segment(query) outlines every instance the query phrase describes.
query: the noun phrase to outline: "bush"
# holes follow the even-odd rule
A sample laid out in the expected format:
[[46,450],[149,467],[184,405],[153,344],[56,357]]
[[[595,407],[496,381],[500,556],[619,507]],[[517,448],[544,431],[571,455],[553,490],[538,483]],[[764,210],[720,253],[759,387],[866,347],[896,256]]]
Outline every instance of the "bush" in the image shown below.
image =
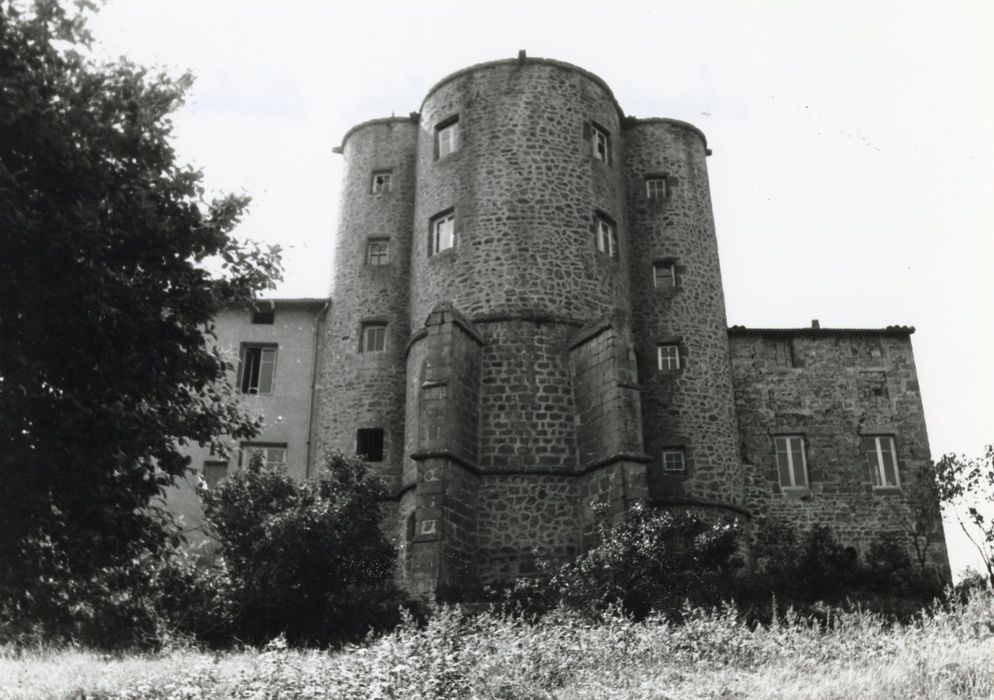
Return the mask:
[[504,599],[513,605],[535,613],[560,605],[585,613],[597,613],[618,605],[638,620],[655,610],[676,615],[686,601],[701,605],[715,605],[729,593],[733,572],[743,564],[739,558],[740,530],[734,521],[709,522],[694,513],[676,513],[635,505],[617,522],[602,520],[598,528],[599,544],[575,560],[541,576],[516,582],[504,588]]
[[[380,498],[384,492],[382,482],[360,461],[333,454],[317,477],[303,483],[290,478],[283,468],[266,468],[258,460],[203,495],[206,529],[220,544],[216,566],[203,574],[180,569],[171,575],[177,584],[174,609],[182,609],[181,601],[203,588],[226,612],[215,616],[206,630],[203,621],[176,620],[184,628],[207,640],[216,641],[215,629],[240,640],[261,643],[283,634],[290,643],[334,643],[361,638],[372,628],[389,628],[399,620],[398,605],[407,600],[391,583],[395,552],[380,530]],[[222,595],[217,587],[221,582],[227,591]]]

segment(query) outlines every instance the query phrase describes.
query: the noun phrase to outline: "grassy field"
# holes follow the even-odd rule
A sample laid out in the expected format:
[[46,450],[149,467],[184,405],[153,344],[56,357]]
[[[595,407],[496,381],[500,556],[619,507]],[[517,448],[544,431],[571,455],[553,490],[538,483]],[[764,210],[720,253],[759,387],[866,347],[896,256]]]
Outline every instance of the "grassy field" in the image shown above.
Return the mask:
[[265,649],[215,654],[178,648],[153,656],[106,657],[82,650],[0,650],[0,699],[80,698],[175,699],[226,698],[390,698],[611,699],[776,698],[807,699],[850,698],[989,698],[994,687],[994,596],[984,593],[961,605],[928,614],[910,625],[888,624],[877,616],[860,612],[830,613],[830,624],[789,615],[770,627],[752,628],[740,622],[733,610],[690,613],[687,622],[676,627],[656,618],[636,624],[620,616],[607,616],[596,624],[562,612],[533,623],[492,615],[465,616],[453,609],[440,611],[422,628],[409,623],[389,635],[339,652],[290,650],[277,639]]

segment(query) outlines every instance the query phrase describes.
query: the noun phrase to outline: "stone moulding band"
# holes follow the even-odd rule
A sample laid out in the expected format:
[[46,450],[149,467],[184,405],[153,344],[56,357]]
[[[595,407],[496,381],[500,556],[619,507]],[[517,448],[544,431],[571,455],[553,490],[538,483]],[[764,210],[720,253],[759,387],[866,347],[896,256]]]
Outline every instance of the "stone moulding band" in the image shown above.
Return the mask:
[[654,499],[650,498],[649,503],[654,506],[666,507],[669,506],[688,506],[721,510],[728,510],[739,514],[751,520],[753,516],[750,510],[737,505],[704,500],[691,498],[658,498]]
[[[534,476],[568,478],[578,478],[597,470],[622,461],[644,463],[652,462],[652,457],[643,453],[617,453],[595,461],[590,462],[573,471],[563,472],[556,472],[526,468],[483,470],[478,466],[447,450],[427,450],[413,453],[410,457],[416,461],[423,461],[429,459],[448,459],[477,476],[483,477],[500,476]],[[401,493],[417,484],[406,484],[399,493]]]
[[[569,317],[537,313],[495,314],[477,315],[468,320],[473,324],[482,324],[513,321],[522,321],[542,324],[546,323],[565,325],[576,327],[583,327],[584,321]],[[427,328],[421,328],[413,333],[406,343],[404,355],[408,356],[413,346],[428,335]],[[456,315],[452,321],[462,328],[481,345],[486,344],[475,329],[469,328]]]

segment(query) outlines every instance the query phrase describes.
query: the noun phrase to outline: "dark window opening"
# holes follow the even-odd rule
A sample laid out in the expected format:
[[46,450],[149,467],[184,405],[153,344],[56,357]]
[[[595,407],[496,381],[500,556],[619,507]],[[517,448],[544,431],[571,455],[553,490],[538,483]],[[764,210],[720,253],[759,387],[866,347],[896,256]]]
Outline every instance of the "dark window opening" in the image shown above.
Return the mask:
[[254,325],[270,325],[274,324],[275,312],[271,310],[269,311],[256,311],[252,313],[251,323]]
[[225,478],[227,474],[227,462],[219,460],[209,460],[204,462],[203,471],[203,476],[206,483],[209,488],[213,488]]
[[273,390],[277,346],[242,345],[240,353],[238,373],[238,384],[240,392],[244,394],[271,394]]
[[365,461],[372,462],[382,462],[384,457],[384,430],[381,428],[366,428],[357,430],[356,447],[356,453],[359,458]]

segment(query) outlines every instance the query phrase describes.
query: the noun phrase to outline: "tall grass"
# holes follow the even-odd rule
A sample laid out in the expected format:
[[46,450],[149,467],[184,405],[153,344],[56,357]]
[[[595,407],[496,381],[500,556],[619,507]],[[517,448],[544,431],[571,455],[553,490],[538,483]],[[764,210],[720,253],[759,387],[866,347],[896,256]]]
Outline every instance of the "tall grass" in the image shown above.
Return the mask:
[[426,698],[453,699],[598,698],[726,698],[984,698],[992,696],[994,624],[994,595],[980,591],[965,601],[934,608],[910,623],[900,624],[863,611],[824,610],[810,617],[789,613],[765,627],[747,625],[732,606],[714,610],[687,609],[680,625],[655,616],[637,623],[614,611],[592,620],[561,610],[532,621],[493,613],[466,615],[457,608],[441,608],[421,627],[409,619],[390,634],[333,652],[289,649],[279,638],[262,650],[214,655],[179,649],[153,657],[104,658],[79,651],[8,650],[0,656],[0,698],[218,699],[223,698]]

